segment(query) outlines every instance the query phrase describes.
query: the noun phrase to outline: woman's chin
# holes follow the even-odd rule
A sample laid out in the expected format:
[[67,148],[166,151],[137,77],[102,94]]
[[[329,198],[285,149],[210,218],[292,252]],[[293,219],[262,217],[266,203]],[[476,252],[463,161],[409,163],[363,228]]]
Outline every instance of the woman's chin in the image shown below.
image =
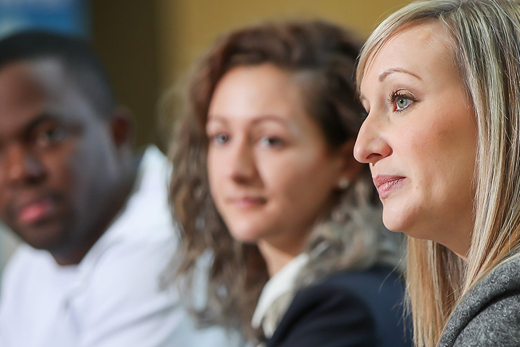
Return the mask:
[[383,213],[383,224],[389,231],[403,233],[409,236],[413,237],[417,237],[417,231],[409,221],[404,220],[400,218],[396,218],[396,214],[390,217],[386,217]]
[[257,231],[256,230],[244,229],[233,229],[229,231],[231,235],[236,241],[243,243],[254,244],[256,244],[261,237]]

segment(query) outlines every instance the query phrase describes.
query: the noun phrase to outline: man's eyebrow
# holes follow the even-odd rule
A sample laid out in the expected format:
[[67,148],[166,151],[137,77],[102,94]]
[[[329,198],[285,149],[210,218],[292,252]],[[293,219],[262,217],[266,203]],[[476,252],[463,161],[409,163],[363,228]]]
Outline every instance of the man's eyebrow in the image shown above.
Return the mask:
[[38,116],[29,122],[25,128],[26,132],[30,133],[31,132],[39,126],[44,123],[49,122],[56,122],[60,121],[60,117],[46,113],[43,113]]
[[392,68],[383,72],[379,77],[379,81],[381,82],[389,75],[393,73],[403,73],[408,74],[422,81],[422,78],[415,74],[405,69],[401,68]]

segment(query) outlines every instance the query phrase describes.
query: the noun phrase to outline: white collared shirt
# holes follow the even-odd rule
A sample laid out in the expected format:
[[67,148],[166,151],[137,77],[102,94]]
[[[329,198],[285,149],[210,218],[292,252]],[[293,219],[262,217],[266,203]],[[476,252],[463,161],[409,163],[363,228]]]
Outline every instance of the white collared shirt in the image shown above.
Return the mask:
[[287,264],[278,272],[273,276],[269,280],[264,287],[261,294],[252,319],[252,327],[256,329],[262,326],[265,338],[270,338],[275,331],[281,319],[287,310],[293,299],[296,292],[296,280],[301,271],[307,264],[309,260],[308,254],[302,253],[296,257]]

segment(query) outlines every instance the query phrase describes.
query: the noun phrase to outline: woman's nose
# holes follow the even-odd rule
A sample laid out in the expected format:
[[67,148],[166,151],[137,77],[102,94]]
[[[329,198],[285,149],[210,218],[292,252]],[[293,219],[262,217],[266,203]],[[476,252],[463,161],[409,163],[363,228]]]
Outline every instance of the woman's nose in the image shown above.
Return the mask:
[[242,139],[234,143],[232,154],[229,158],[231,162],[229,163],[230,173],[231,178],[236,182],[245,183],[254,179],[257,173],[256,165],[254,156],[254,152],[246,139]]
[[392,152],[392,148],[387,140],[383,135],[385,132],[385,126],[379,122],[373,117],[368,116],[367,118],[361,127],[354,147],[354,156],[357,161],[361,163],[374,164],[381,159],[389,156]]

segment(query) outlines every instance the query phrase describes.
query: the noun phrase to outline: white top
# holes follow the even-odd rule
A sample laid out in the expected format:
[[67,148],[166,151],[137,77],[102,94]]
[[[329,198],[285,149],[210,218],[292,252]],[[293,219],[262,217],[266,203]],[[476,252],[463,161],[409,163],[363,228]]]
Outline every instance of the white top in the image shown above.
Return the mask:
[[296,290],[296,280],[301,271],[307,264],[309,260],[308,254],[302,253],[296,257],[287,264],[278,272],[273,276],[269,280],[264,287],[261,294],[252,319],[252,327],[255,328],[262,326],[265,337],[270,338],[275,331],[281,319],[287,310],[294,297]]
[[120,347],[199,346],[233,346],[222,330],[214,328],[198,331],[181,304],[176,290],[161,290],[159,284],[161,274],[169,262],[176,243],[167,200],[167,177],[170,170],[166,159],[156,147],[149,147],[142,159],[133,193],[115,221],[78,265],[68,266],[59,266],[47,251],[36,250],[23,244],[13,257],[5,271],[0,304],[0,347]]

